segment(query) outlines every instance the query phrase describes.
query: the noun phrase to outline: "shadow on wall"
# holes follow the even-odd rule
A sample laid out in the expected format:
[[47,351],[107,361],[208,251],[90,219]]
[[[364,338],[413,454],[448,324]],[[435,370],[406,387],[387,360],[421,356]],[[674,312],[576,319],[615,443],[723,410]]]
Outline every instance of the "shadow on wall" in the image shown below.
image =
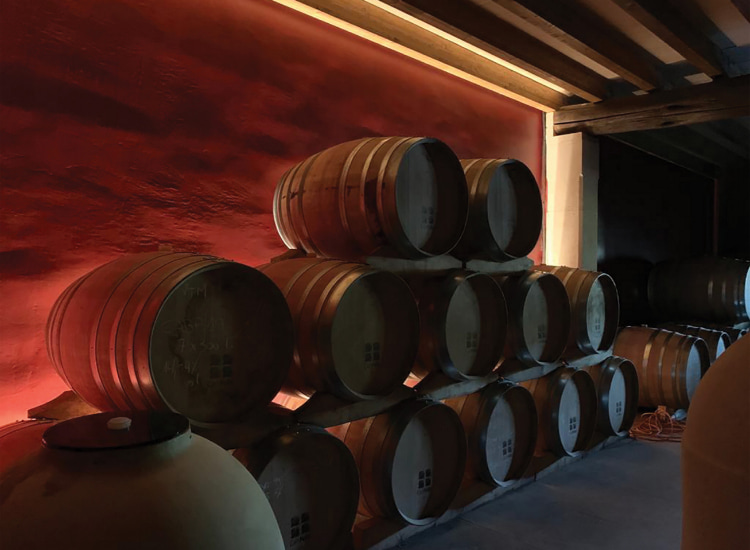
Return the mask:
[[0,182],[0,285],[4,305],[0,325],[0,425],[25,416],[25,411],[65,389],[46,358],[44,327],[47,315],[58,294],[75,278],[122,253],[156,249],[162,243],[179,250],[209,253],[256,265],[284,250],[273,224],[271,205],[275,183],[288,166],[332,144],[371,135],[430,135],[442,139],[464,157],[497,156],[521,159],[541,179],[542,119],[540,113],[265,0],[228,0],[206,4],[198,0],[156,2],[73,0],[60,2],[7,0],[0,21]]

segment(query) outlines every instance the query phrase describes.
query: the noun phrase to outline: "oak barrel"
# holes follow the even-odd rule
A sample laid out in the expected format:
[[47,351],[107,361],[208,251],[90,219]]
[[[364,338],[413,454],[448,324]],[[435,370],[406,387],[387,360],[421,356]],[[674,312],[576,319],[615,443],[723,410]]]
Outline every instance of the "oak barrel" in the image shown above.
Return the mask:
[[274,217],[279,234],[289,248],[301,249],[319,256],[346,259],[359,259],[371,255],[419,258],[447,253],[455,246],[464,230],[467,215],[468,197],[464,174],[458,159],[447,145],[434,138],[373,137],[348,142],[327,149],[296,165],[283,175],[277,186],[274,198]]
[[508,275],[498,275],[492,276],[500,283],[507,302],[509,315],[509,330],[505,350],[505,358],[514,357],[531,366],[556,362],[561,356],[566,347],[570,331],[571,311],[565,287],[557,277],[536,270]]
[[317,391],[326,391],[346,400],[369,399],[389,393],[401,384],[408,375],[416,357],[419,338],[419,316],[415,300],[407,284],[396,275],[361,264],[311,258],[298,258],[273,262],[258,268],[282,290],[294,318],[297,338],[293,363],[284,390],[309,395]]
[[478,392],[444,401],[459,414],[467,436],[467,461],[465,477],[469,479],[480,479],[489,484],[497,486],[507,486],[521,478],[528,467],[534,454],[538,429],[537,414],[534,401],[528,390],[522,386],[507,382],[498,382],[489,385]]
[[250,267],[213,257],[193,254],[157,252],[125,256],[99,267],[71,284],[55,303],[47,323],[47,347],[51,361],[68,386],[99,410],[171,410],[197,421],[214,422],[229,421],[269,402],[280,388],[291,363],[294,341],[292,320],[283,295],[267,277]]
[[639,394],[638,377],[637,372],[632,362],[627,359],[613,356],[596,365],[583,368],[593,379],[596,389],[598,402],[597,411],[597,427],[599,432],[608,436],[626,436],[635,419],[638,408]]
[[254,476],[270,503],[279,525],[286,549],[334,550],[346,548],[357,511],[359,496],[359,478],[356,465],[349,449],[338,439],[321,428],[307,425],[299,425],[282,430],[263,440],[251,448],[236,449],[233,454]]
[[538,241],[542,226],[543,209],[540,191],[534,176],[525,164],[515,159],[472,159],[461,161],[466,177],[469,193],[469,213],[465,232],[453,252],[456,257],[467,259],[480,259],[494,261],[502,261],[525,256],[531,252]]
[[707,345],[702,339],[670,331],[640,327],[625,327],[618,332],[614,347],[614,355],[631,360],[638,372],[639,392],[639,405],[645,407],[655,407],[662,405],[676,409],[687,409],[700,380],[710,365],[710,359]]
[[464,380],[487,375],[496,367],[502,356],[506,340],[508,316],[506,302],[501,289],[492,277],[480,273],[462,270],[453,270],[448,272],[428,273],[411,273],[402,275],[411,288],[418,302],[421,321],[419,352],[412,372],[421,378],[432,371],[439,370],[455,380]]
[[662,319],[671,320],[695,320],[734,323],[750,320],[750,261],[705,257],[657,264],[651,272],[649,279],[649,300]]
[[55,423],[50,420],[26,420],[17,422],[0,427],[0,475],[41,448],[43,444],[43,433]]
[[712,329],[690,325],[671,323],[661,324],[660,328],[692,336],[703,339],[706,343],[709,351],[710,362],[712,363],[732,344],[732,340],[729,335],[725,331]]
[[594,354],[610,349],[614,341],[619,321],[619,301],[616,285],[608,274],[567,267],[542,265],[533,269],[551,273],[564,283],[568,295],[571,311],[571,329],[565,357]]
[[593,435],[596,425],[597,397],[594,383],[590,375],[584,371],[565,367],[561,367],[544,377],[520,383],[532,393],[536,405],[538,417],[538,434],[535,455],[540,456],[548,451],[558,456],[578,456],[587,446]]
[[460,419],[453,409],[441,403],[427,400],[406,401],[384,414],[328,429],[349,447],[358,465],[361,486],[359,508],[359,513],[366,516],[398,519],[416,525],[430,524],[446,511],[458,491],[464,472],[466,457],[466,438]]

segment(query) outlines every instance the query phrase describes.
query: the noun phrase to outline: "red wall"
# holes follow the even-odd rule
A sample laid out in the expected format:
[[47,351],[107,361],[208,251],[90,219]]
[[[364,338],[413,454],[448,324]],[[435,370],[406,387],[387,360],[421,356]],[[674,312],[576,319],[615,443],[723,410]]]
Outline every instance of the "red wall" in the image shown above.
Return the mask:
[[82,0],[2,0],[0,24],[0,291],[0,424],[25,416],[25,410],[54,397],[65,388],[48,361],[44,341],[45,319],[57,295],[76,277],[122,253],[152,249],[168,243],[178,250],[208,252],[251,264],[260,263],[283,250],[270,214],[274,184],[287,167],[312,153],[339,142],[371,135],[430,135],[446,141],[461,157],[486,156],[513,157],[526,162],[539,179],[542,168],[542,116],[536,111],[266,0],[161,0],[157,2]]

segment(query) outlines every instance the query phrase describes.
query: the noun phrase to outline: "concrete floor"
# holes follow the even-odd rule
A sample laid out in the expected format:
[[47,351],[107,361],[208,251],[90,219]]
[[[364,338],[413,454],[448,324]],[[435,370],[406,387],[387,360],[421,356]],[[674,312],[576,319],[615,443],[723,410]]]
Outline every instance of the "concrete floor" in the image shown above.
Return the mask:
[[467,514],[456,521],[431,529],[404,542],[396,548],[418,550],[679,550],[681,527],[681,493],[679,460],[680,446],[676,443],[634,442],[601,451]]

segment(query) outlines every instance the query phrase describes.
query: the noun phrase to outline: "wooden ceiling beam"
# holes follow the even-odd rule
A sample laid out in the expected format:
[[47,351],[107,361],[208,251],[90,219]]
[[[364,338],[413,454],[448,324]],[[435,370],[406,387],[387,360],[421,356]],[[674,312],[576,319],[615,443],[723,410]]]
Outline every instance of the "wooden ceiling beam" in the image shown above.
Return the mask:
[[449,2],[430,0],[381,0],[385,3],[469,43],[589,101],[598,101],[608,96],[608,79],[561,53],[557,50],[468,0],[453,0]]
[[723,74],[722,67],[711,41],[698,30],[692,24],[680,11],[666,0],[611,0],[619,6],[650,31],[680,54],[690,63],[706,75],[713,77]]
[[553,111],[570,102],[568,96],[505,66],[467,49],[433,32],[428,28],[410,22],[389,11],[392,7],[369,0],[272,0],[280,4],[438,69],[542,111]]
[[511,12],[582,54],[617,74],[640,89],[648,91],[659,87],[660,80],[650,54],[594,13],[574,0],[471,0],[479,5],[496,4]]
[[579,132],[586,132],[597,135],[603,135],[641,130],[646,130],[733,118],[750,115],[750,74],[742,77],[718,79],[713,82],[675,90],[656,92],[645,95],[609,99],[599,103],[565,107],[554,113],[554,131],[556,135]]
[[750,22],[750,0],[731,0],[732,3],[738,10],[747,21]]

